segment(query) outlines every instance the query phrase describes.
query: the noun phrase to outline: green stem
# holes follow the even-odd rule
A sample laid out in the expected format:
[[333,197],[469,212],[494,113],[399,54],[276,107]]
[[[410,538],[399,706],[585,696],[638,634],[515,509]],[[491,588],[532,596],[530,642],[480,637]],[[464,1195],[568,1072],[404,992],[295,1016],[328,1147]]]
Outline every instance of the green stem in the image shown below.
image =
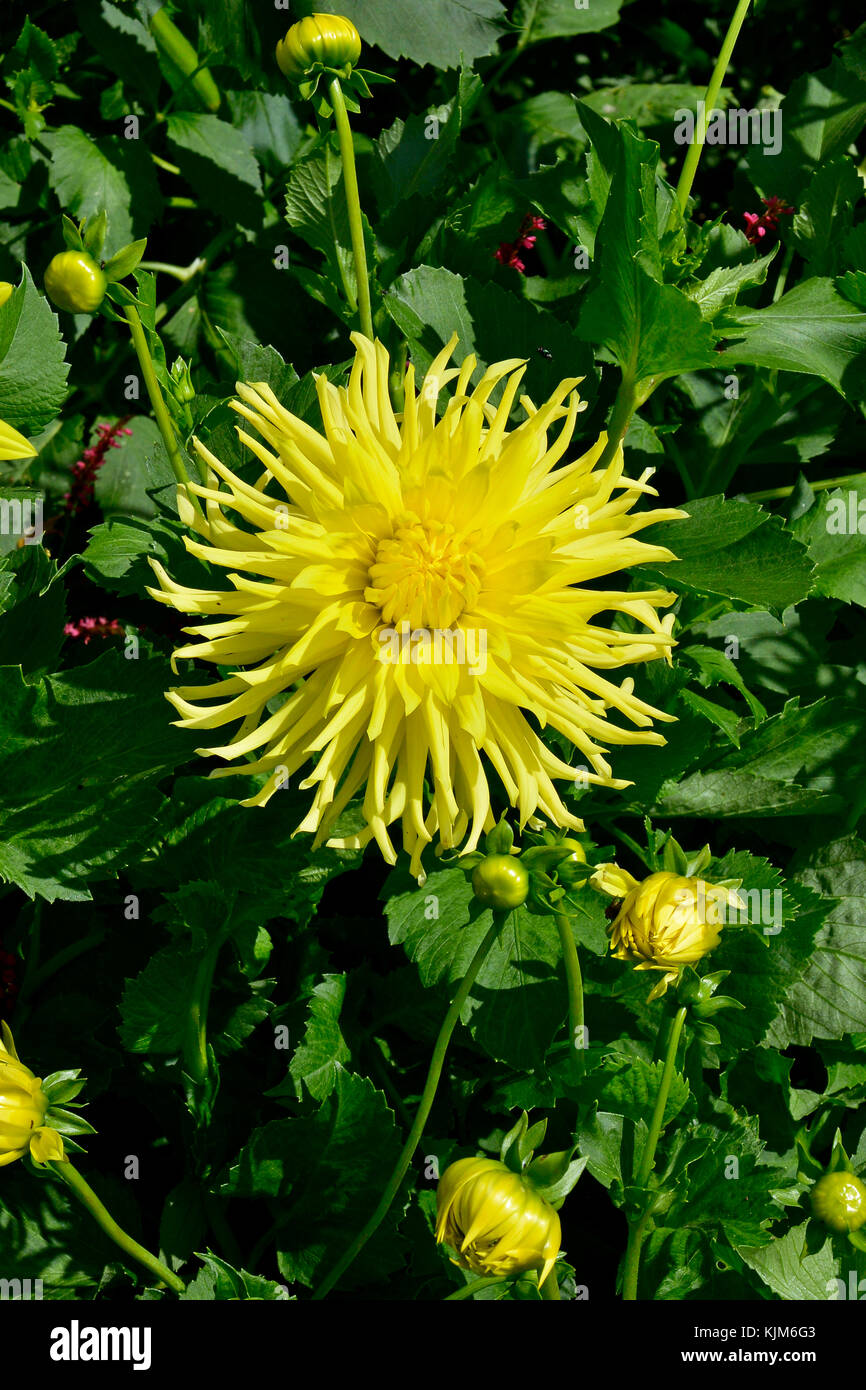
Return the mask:
[[84,937],[71,943],[53,956],[35,972],[30,989],[34,992],[40,988],[49,977],[78,957],[101,944],[105,937],[106,933],[104,929],[98,929]]
[[715,107],[736,42],[750,6],[751,0],[740,0],[727,32],[705,93],[701,117],[696,128],[695,139],[687,151],[677,188],[677,199],[681,214],[685,215],[687,204],[704,144],[709,115]]
[[637,1301],[637,1294],[640,1258],[642,1244],[646,1234],[646,1227],[651,1209],[649,1206],[638,1222],[630,1226],[627,1246],[624,1259],[623,1272],[623,1291],[622,1296],[624,1301]]
[[[866,479],[866,473],[861,472],[830,479],[808,483],[813,493]],[[793,486],[772,489],[746,494],[747,500],[757,502],[773,500],[780,500],[791,496],[795,490]]]
[[184,1059],[187,1071],[196,1083],[201,1085],[206,1081],[209,1071],[209,1062],[207,1052],[207,1022],[210,996],[217,959],[225,937],[221,931],[209,946],[199,965],[189,1006],[184,1052]]
[[652,872],[655,871],[656,866],[648,859],[646,850],[642,849],[634,839],[626,832],[614,825],[610,825],[605,828],[635,854],[636,859]]
[[158,261],[143,261],[139,263],[139,269],[168,274],[180,282],[185,283],[200,271],[203,267],[203,262],[197,259],[186,267],[181,267],[174,264]]
[[492,924],[475,953],[464,977],[446,1014],[435,1043],[425,1084],[414,1123],[395,1167],[389,1178],[376,1210],[312,1296],[318,1301],[327,1295],[378,1228],[388,1211],[397,1193],[421,1138],[435,1098],[449,1044],[462,1010],[485,959],[504,925],[508,913],[494,911]]
[[569,1023],[571,1046],[576,1052],[575,1062],[578,1080],[582,1080],[585,1074],[585,1061],[584,1000],[582,978],[579,957],[570,921],[565,913],[555,913],[555,920],[559,933],[566,973],[568,996]]
[[143,1266],[152,1274],[176,1293],[182,1293],[186,1290],[183,1282],[154,1256],[131,1237],[116,1223],[104,1205],[74,1166],[66,1160],[51,1162],[51,1168],[60,1175],[104,1232],[131,1258]]
[[335,76],[329,84],[329,99],[334,110],[342,163],[349,221],[358,290],[358,302],[361,331],[370,340],[374,338],[369,277],[367,267],[363,225],[352,135],[348,114],[339,80]]
[[631,418],[637,405],[637,396],[636,387],[630,371],[624,371],[616,395],[607,428],[607,440],[597,465],[598,470],[606,469],[613,459],[628,430]]
[[[178,484],[187,488],[189,480],[179,447],[176,434],[158,382],[146,335],[138,312],[134,305],[128,304],[124,306],[125,316],[129,324],[133,343],[142,371],[154,413],[166,450],[172,470]],[[197,499],[190,493],[193,502],[197,505]]]
[[561,1301],[558,1282],[555,1267],[553,1268],[539,1288],[540,1295],[542,1300],[551,1301]]
[[484,1277],[474,1280],[446,1297],[443,1301],[456,1301],[468,1299],[484,1289],[507,1283],[513,1279],[512,1275]]
[[194,90],[209,111],[216,112],[221,105],[221,94],[209,70],[201,64],[196,50],[186,37],[179,31],[165,8],[161,8],[150,18],[150,30],[160,48],[191,84]]
[[[668,1035],[664,1068],[650,1124],[647,1141],[636,1180],[636,1186],[641,1189],[646,1187],[653,1169],[657,1145],[662,1131],[666,1105],[675,1068],[678,1047],[688,1010],[682,1006],[676,1013]],[[651,1199],[639,1220],[630,1226],[628,1243],[624,1262],[623,1279],[623,1301],[636,1301],[641,1247],[652,1210],[653,1203]]]

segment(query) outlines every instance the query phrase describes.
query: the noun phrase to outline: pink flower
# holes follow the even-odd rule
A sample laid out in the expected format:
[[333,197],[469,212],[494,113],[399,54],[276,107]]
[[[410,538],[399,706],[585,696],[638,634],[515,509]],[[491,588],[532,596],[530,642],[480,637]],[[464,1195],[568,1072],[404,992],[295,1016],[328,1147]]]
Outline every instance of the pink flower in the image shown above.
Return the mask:
[[527,214],[522,221],[517,238],[513,243],[503,242],[494,253],[494,257],[503,264],[521,273],[525,273],[525,262],[521,259],[520,251],[534,249],[537,238],[532,233],[541,230],[546,230],[546,223],[543,218],[532,214]]
[[784,215],[791,215],[795,209],[786,205],[783,199],[774,195],[769,198],[762,199],[766,210],[760,215],[748,212],[743,214],[743,219],[746,224],[746,238],[753,245],[760,245],[769,233],[777,234],[779,218]]
[[131,429],[125,427],[128,416],[119,420],[113,425],[104,423],[97,426],[97,441],[85,450],[83,456],[72,466],[72,485],[70,491],[64,494],[67,512],[76,514],[91,505],[93,500],[96,474],[102,466],[109,449],[120,447],[119,435],[128,436],[132,434]]
[[123,635],[124,631],[118,620],[109,618],[104,617],[84,617],[76,621],[67,622],[64,627],[64,634],[70,638],[83,640],[84,645],[88,645],[92,639],[98,637],[104,639],[110,636]]

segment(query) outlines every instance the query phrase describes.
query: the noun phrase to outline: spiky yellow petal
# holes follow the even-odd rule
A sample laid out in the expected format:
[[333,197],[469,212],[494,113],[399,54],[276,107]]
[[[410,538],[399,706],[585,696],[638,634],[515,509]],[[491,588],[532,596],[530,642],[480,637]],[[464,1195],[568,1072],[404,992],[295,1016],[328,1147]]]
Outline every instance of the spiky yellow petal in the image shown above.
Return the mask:
[[[203,516],[182,496],[188,551],[226,573],[227,587],[187,588],[153,562],[156,598],[195,618],[173,660],[197,658],[235,673],[211,685],[180,687],[168,694],[182,725],[202,731],[237,724],[234,734],[201,751],[230,763],[213,775],[266,774],[264,785],[245,804],[262,805],[300,769],[313,796],[301,828],[325,842],[349,799],[363,789],[364,829],[338,844],[377,842],[389,863],[397,856],[391,829],[396,823],[416,874],[428,843],[473,849],[493,821],[489,777],[494,773],[523,824],[536,815],[580,831],[583,823],[564,805],[556,784],[580,781],[619,787],[607,758],[607,746],[664,742],[650,722],[668,717],[636,697],[632,678],[614,673],[671,654],[671,620],[658,614],[675,596],[661,589],[625,592],[595,585],[628,566],[674,559],[670,551],[636,538],[647,524],[681,515],[669,509],[635,512],[633,505],[652,492],[648,474],[628,479],[621,448],[603,469],[604,435],[581,457],[564,464],[580,409],[576,379],[565,380],[538,409],[524,396],[525,420],[510,426],[525,364],[514,359],[489,366],[473,388],[474,357],[449,368],[456,339],[441,350],[416,393],[414,369],[406,370],[402,413],[396,414],[388,390],[389,362],[384,347],[355,334],[355,361],[345,388],[317,377],[321,431],[289,413],[266,384],[238,385],[237,411],[264,443],[242,429],[238,434],[265,468],[256,484],[243,480],[197,441],[208,477],[190,488],[203,502]],[[580,765],[572,766],[544,743],[546,728],[572,742]],[[438,415],[439,396],[450,382],[454,391]]]

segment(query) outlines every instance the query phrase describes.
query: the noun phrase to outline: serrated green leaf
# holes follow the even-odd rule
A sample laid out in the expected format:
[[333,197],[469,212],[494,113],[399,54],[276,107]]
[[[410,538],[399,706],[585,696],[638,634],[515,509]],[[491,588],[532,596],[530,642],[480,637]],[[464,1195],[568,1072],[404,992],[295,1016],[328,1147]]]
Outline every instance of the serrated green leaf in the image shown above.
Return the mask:
[[35,434],[53,420],[60,410],[66,397],[67,365],[65,361],[65,345],[59,331],[57,316],[51,310],[46,299],[37,291],[27,267],[22,265],[22,280],[14,292],[0,308],[0,420],[27,434]]

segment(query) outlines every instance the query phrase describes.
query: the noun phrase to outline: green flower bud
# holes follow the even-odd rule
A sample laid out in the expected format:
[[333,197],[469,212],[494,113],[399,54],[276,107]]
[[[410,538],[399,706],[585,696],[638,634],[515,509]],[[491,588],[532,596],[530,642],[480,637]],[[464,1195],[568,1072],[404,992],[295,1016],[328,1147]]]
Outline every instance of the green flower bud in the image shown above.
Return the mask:
[[292,26],[276,48],[277,63],[283,75],[298,84],[315,72],[327,70],[346,77],[359,59],[361,51],[361,39],[353,23],[342,15],[314,14],[301,20]]
[[497,854],[488,856],[479,862],[472,873],[472,885],[475,895],[483,904],[496,910],[505,911],[518,907],[526,900],[530,884],[528,871],[518,859],[510,855]]
[[67,250],[56,255],[48,265],[44,278],[44,287],[47,294],[56,307],[71,313],[93,313],[102,302],[107,286],[106,276],[87,252]]
[[824,1175],[814,1186],[811,1193],[811,1204],[814,1215],[833,1231],[843,1233],[857,1231],[866,1221],[866,1184],[854,1174],[846,1171],[838,1171]]

